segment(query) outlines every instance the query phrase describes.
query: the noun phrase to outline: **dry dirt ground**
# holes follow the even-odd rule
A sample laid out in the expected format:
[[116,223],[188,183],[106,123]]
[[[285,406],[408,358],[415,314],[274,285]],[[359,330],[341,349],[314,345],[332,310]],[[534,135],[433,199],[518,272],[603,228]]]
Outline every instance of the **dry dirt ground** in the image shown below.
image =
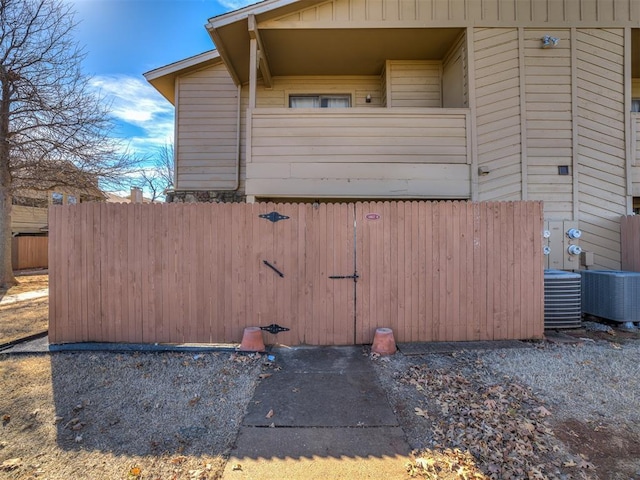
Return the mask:
[[[31,335],[47,331],[48,325],[48,299],[44,297],[10,304],[0,304],[0,345]],[[48,289],[48,275],[37,274],[35,275],[25,275],[16,277],[18,285],[11,287],[8,291],[0,288],[0,301],[5,297],[27,292]]]

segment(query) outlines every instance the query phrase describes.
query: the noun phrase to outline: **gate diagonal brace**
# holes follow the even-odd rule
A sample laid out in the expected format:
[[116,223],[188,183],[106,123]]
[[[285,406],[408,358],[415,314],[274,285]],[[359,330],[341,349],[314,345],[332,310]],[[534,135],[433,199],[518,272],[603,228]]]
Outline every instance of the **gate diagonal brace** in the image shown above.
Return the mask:
[[264,264],[275,272],[282,278],[284,277],[284,274],[273,265],[266,260],[262,260]]

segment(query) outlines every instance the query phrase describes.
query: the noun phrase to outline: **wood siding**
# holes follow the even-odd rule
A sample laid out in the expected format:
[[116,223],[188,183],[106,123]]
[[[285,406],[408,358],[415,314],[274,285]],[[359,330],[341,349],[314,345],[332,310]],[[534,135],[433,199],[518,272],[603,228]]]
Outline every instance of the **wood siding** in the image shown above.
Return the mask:
[[491,29],[476,29],[474,33],[475,79],[477,143],[478,166],[486,168],[489,173],[478,178],[478,200],[518,200],[522,197],[520,80],[518,30],[514,28],[493,28]]
[[178,99],[176,107],[177,130],[176,135],[176,153],[179,160],[176,166],[176,188],[180,190],[217,189],[233,189],[236,181],[237,123],[237,88],[223,65],[217,65],[179,78],[177,86],[178,90]]
[[46,229],[48,222],[48,213],[47,208],[30,207],[18,205],[12,205],[11,222],[11,229],[12,233],[42,233],[44,228]]
[[394,61],[390,60],[385,63],[390,80],[387,84],[387,107],[442,107],[442,63],[438,61]]
[[309,26],[314,24],[343,23],[405,25],[415,23],[432,26],[474,26],[530,26],[550,25],[563,26],[567,24],[588,26],[601,25],[613,26],[620,25],[636,27],[640,21],[640,3],[635,0],[481,0],[473,1],[451,0],[424,0],[399,2],[394,0],[334,0],[284,16],[262,25],[270,27],[274,24],[280,23],[289,28],[299,23]]
[[[523,98],[526,114],[526,140],[527,198],[531,200],[544,200],[545,219],[571,219],[573,215],[573,143],[571,39],[571,29],[553,30],[524,29],[524,75],[525,89]],[[550,35],[559,39],[559,45],[552,49],[540,49],[541,39],[545,35]],[[569,175],[558,175],[558,166],[568,166]]]
[[20,236],[12,238],[12,268],[15,270],[35,268],[48,268],[48,237],[42,236]]
[[468,60],[466,44],[466,37],[463,33],[444,58],[442,68],[442,106],[445,108],[468,108],[469,104],[468,91]]
[[[542,210],[539,202],[473,204],[464,202],[404,202],[397,203],[313,204],[85,204],[74,206],[58,206],[51,208],[50,257],[50,343],[75,342],[215,343],[240,342],[244,327],[277,323],[292,329],[276,336],[264,333],[266,343],[329,345],[371,343],[376,327],[393,327],[397,342],[424,341],[541,338],[543,333],[543,285],[541,241]],[[273,223],[258,216],[276,210],[290,218]],[[350,279],[330,279],[331,275],[352,275],[355,268],[359,276],[357,284]],[[263,262],[267,261],[283,274],[280,276]]]
[[631,113],[631,126],[632,156],[631,162],[632,186],[632,195],[635,197],[640,197],[640,113]]
[[470,150],[467,134],[468,110],[418,110],[406,109],[341,110],[337,109],[322,111],[311,109],[258,109],[253,112],[250,131],[251,147],[247,171],[247,195],[270,196],[357,198],[405,197],[412,198],[470,198]]
[[640,215],[630,215],[621,217],[621,258],[622,256],[621,266],[622,270],[629,271],[640,272]]
[[579,222],[584,234],[581,239],[582,248],[595,254],[596,268],[620,269],[620,217],[626,214],[626,164],[624,83],[624,31],[620,29],[578,29],[576,38],[578,123],[579,205]]
[[[351,94],[353,107],[382,107],[382,98],[380,76],[375,76],[326,76],[274,77],[272,88],[267,89],[260,83],[256,96],[256,107],[261,108],[289,108],[289,103],[288,95],[293,94]],[[371,95],[371,103],[366,102],[367,95]]]

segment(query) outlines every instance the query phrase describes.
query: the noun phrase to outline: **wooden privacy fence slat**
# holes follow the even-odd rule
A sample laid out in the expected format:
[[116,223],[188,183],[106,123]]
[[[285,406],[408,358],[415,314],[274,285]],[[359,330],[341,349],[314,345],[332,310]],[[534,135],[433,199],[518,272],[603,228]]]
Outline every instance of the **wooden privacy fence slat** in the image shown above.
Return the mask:
[[621,255],[622,259],[621,266],[622,270],[640,272],[640,215],[630,215],[621,217]]
[[12,238],[12,268],[16,270],[32,268],[48,268],[48,238],[41,236],[19,236]]
[[[348,204],[201,204],[121,205],[93,203],[50,208],[50,342],[55,343],[90,341],[164,343],[213,343],[240,342],[245,326],[267,326],[274,323],[291,329],[276,336],[265,332],[266,343],[329,345],[371,343],[376,327],[392,327],[397,341],[438,341],[541,338],[543,333],[542,204],[538,202],[363,202]],[[274,222],[259,217],[274,211],[290,218]]]

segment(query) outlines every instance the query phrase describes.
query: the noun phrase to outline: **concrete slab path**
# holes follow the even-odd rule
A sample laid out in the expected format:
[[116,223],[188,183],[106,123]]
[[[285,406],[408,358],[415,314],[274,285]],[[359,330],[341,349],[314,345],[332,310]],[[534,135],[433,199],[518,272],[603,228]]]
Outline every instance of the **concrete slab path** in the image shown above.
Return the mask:
[[279,369],[259,384],[242,423],[239,434],[222,478],[226,480],[275,479],[398,479],[409,478],[405,467],[409,460],[410,448],[382,389],[368,357],[361,347],[308,348],[277,349],[273,352]]

